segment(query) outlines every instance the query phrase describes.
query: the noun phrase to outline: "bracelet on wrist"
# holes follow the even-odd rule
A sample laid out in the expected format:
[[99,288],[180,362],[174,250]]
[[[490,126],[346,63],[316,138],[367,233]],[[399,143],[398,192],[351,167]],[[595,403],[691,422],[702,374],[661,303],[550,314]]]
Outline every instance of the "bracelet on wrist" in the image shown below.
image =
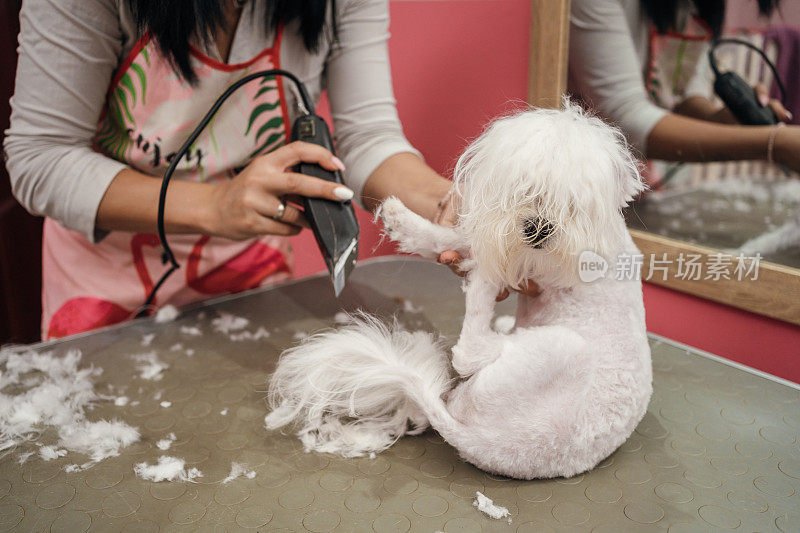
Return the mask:
[[780,122],[774,126],[770,133],[768,141],[767,150],[767,161],[770,165],[774,163],[774,150],[775,140],[778,132],[781,128],[785,126],[785,123]]

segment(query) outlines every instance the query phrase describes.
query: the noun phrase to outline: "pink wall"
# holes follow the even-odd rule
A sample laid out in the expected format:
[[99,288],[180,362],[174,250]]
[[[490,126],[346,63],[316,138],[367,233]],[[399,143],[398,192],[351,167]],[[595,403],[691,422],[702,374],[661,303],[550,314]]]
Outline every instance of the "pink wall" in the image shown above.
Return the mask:
[[[398,109],[407,137],[420,150],[433,168],[447,176],[454,161],[469,139],[474,138],[489,119],[524,104],[526,90],[529,19],[529,0],[397,1],[391,2],[391,28],[390,53]],[[644,291],[648,330],[800,383],[800,328],[646,283]],[[294,239],[298,277],[323,270],[324,266],[310,232]],[[388,242],[378,246],[378,231],[368,215],[361,210],[361,258],[394,253],[394,249]],[[783,0],[792,12],[800,12],[800,1]],[[739,8],[735,6],[728,12],[738,16]]]

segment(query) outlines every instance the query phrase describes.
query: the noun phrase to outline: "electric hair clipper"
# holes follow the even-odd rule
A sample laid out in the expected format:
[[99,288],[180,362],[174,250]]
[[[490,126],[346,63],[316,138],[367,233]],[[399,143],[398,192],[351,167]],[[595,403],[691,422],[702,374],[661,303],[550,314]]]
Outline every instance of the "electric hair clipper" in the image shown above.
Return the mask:
[[[303,201],[305,217],[310,225],[331,276],[335,295],[338,296],[344,287],[347,279],[356,264],[358,256],[358,247],[359,227],[351,201],[341,202],[318,198],[309,198],[304,197]],[[330,132],[326,123],[322,118],[314,114],[308,114],[298,118],[293,125],[291,139],[320,145],[334,153]],[[301,162],[293,169],[296,172],[338,183],[343,183],[340,171],[331,172],[314,163]]]
[[726,72],[718,75],[714,83],[714,91],[728,108],[740,124],[747,125],[770,125],[775,124],[779,121],[771,108],[761,106],[757,99],[754,89],[742,78],[734,72]]
[[744,46],[759,54],[767,66],[771,69],[782,96],[782,100],[786,100],[786,91],[775,67],[764,51],[747,41],[738,39],[719,39],[711,43],[708,52],[708,59],[715,77],[713,87],[715,92],[738,122],[743,125],[774,125],[779,120],[771,108],[762,106],[758,101],[756,91],[740,76],[734,72],[720,72],[715,55],[716,48],[721,45],[732,44]]

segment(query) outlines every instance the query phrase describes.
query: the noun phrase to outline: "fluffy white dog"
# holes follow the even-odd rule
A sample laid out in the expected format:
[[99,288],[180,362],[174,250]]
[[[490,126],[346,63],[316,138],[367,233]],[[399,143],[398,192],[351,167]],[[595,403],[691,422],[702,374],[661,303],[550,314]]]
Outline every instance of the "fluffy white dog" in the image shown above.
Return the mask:
[[[342,329],[316,334],[283,354],[270,383],[269,400],[272,411],[265,419],[269,429],[295,424],[306,449],[357,456],[386,449],[404,434],[416,434],[431,426],[469,462],[489,472],[524,479],[574,475],[590,469],[621,445],[644,415],[652,392],[652,372],[640,282],[611,275],[638,252],[621,217],[621,208],[644,188],[635,162],[620,132],[565,100],[563,110],[533,110],[495,121],[461,156],[455,170],[458,223],[454,228],[437,226],[411,212],[398,199],[386,199],[379,213],[389,236],[400,244],[401,249],[431,258],[451,248],[464,255],[466,308],[462,331],[450,358],[434,336],[426,332],[409,332],[366,315],[357,315]],[[530,278],[544,290],[538,297],[519,296],[515,330],[505,335],[491,330],[495,298],[502,286],[517,287]],[[590,283],[579,280],[578,257],[590,249],[596,262],[609,264],[606,276]]]

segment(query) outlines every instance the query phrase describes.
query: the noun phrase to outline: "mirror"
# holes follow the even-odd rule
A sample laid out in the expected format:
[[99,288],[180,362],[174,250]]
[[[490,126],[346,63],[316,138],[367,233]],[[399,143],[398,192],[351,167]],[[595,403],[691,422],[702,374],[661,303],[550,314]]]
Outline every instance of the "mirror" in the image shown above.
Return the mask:
[[[678,164],[655,161],[648,163],[648,171],[660,178],[658,185],[626,210],[626,220],[643,255],[642,278],[650,282],[800,325],[800,175],[766,162],[752,161],[698,164]],[[762,83],[769,88],[773,82],[771,72],[763,68],[757,54],[742,46],[721,46],[716,54],[722,70],[732,70],[741,74],[749,84]],[[747,40],[765,51],[774,61],[778,53],[777,47],[764,42],[761,32],[726,32],[726,36]]]
[[[800,325],[800,176],[788,173],[776,166],[754,161],[701,164],[677,164],[653,161],[648,164],[649,170],[660,177],[660,185],[626,209],[626,219],[633,238],[642,253],[642,280],[767,316]],[[570,0],[531,0],[530,64],[528,102],[539,107],[556,107],[566,89]],[[771,72],[761,67],[761,59],[744,47],[725,46],[718,48],[716,56],[721,70],[734,69],[752,85],[760,81],[769,87],[772,81]],[[746,27],[751,29],[733,35],[726,29],[726,36],[747,39],[761,49],[764,44],[763,32],[752,29],[756,18],[754,1],[728,0],[726,28]],[[664,66],[659,76],[675,79],[686,74],[680,60],[689,53],[682,42],[672,43],[678,62]],[[800,26],[800,6],[784,2],[773,23]],[[773,61],[779,52],[773,44],[764,50]],[[661,91],[664,107],[669,108],[672,95]]]

